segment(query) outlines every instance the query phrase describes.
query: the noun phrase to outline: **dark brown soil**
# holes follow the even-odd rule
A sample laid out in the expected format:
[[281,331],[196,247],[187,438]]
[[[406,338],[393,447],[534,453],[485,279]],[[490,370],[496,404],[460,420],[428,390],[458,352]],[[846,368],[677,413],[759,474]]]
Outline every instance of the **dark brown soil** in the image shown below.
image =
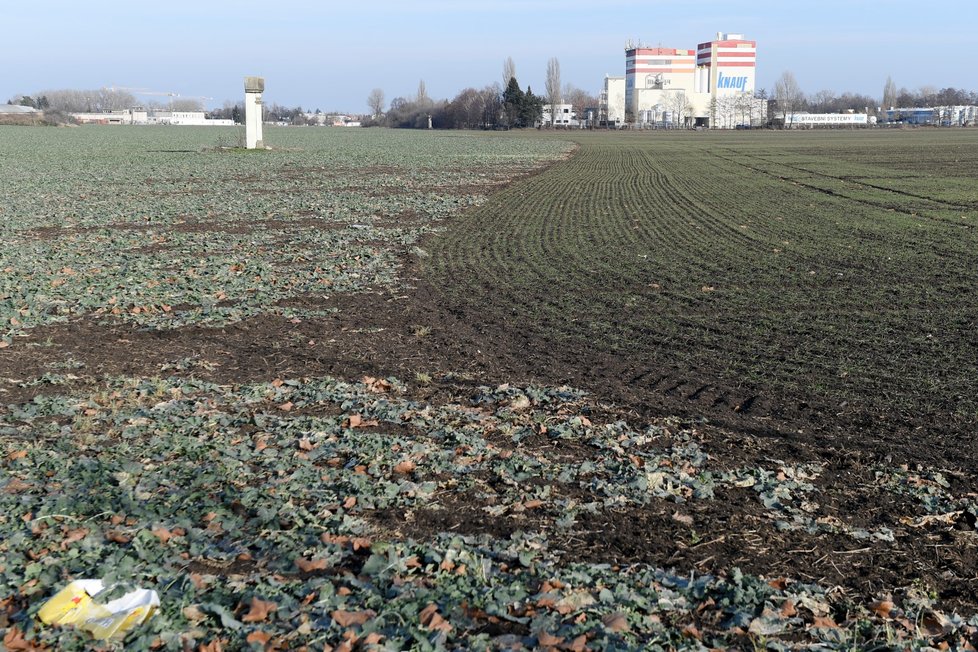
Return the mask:
[[[923,460],[960,468],[975,454],[967,448],[950,451],[913,436],[913,424],[895,425],[875,439],[860,435],[839,420],[806,418],[804,410],[790,415],[734,410],[750,397],[729,393],[724,401],[700,399],[679,391],[638,390],[629,382],[636,370],[633,362],[590,358],[586,351],[563,350],[521,337],[516,329],[497,328],[485,315],[455,313],[441,305],[437,291],[416,278],[414,290],[308,299],[308,305],[338,308],[333,316],[294,323],[284,318],[256,318],[220,329],[190,328],[160,332],[86,319],[33,331],[30,341],[0,352],[0,365],[6,378],[21,379],[41,376],[48,364],[72,358],[85,364],[77,373],[81,385],[112,375],[157,375],[162,365],[187,358],[210,363],[192,373],[223,383],[264,381],[279,377],[330,375],[346,378],[395,375],[408,382],[419,399],[464,400],[477,385],[503,383],[571,384],[591,390],[609,414],[638,423],[662,414],[707,415],[718,425],[698,424],[702,445],[719,467],[734,469],[767,460],[826,463],[819,487],[823,499],[853,526],[891,523],[921,510],[908,499],[881,501],[879,493],[862,489],[872,484],[871,464],[886,461],[892,465]],[[625,512],[602,512],[583,519],[568,531],[549,529],[551,543],[570,559],[622,564],[640,562],[701,572],[720,572],[735,567],[771,578],[786,577],[835,586],[867,601],[881,592],[901,592],[914,585],[932,588],[948,606],[971,613],[978,590],[978,536],[969,525],[898,531],[896,543],[858,542],[845,535],[776,531],[751,490],[739,490],[685,507],[663,502]],[[440,531],[501,536],[551,522],[559,513],[515,520],[487,519],[481,505],[456,495],[452,504],[411,515],[378,513],[376,526],[391,533],[421,538]],[[0,402],[21,402],[50,387],[22,388],[8,381],[3,387]],[[677,378],[670,386],[710,385],[711,378]],[[677,510],[693,518],[692,528],[672,518]]]

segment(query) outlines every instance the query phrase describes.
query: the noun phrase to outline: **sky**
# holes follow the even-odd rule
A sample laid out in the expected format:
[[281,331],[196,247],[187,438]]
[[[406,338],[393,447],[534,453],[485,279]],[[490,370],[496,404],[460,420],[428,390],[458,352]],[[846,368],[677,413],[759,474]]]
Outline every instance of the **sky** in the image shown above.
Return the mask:
[[463,89],[502,82],[503,60],[512,56],[520,84],[543,94],[548,59],[559,59],[562,81],[598,94],[606,75],[624,75],[624,44],[630,40],[652,46],[691,48],[721,32],[741,33],[758,43],[757,87],[770,90],[783,71],[791,71],[804,91],[858,92],[879,98],[888,75],[899,88],[949,87],[978,90],[978,2],[927,3],[915,0],[485,0],[478,2],[367,0],[363,2],[324,0],[251,1],[195,0],[81,2],[62,0],[31,2],[3,0],[0,9],[0,101],[48,89],[139,88],[162,94],[143,98],[166,101],[165,92],[200,98],[211,108],[243,98],[243,76],[265,76],[265,102],[312,110],[367,113],[366,98],[373,88],[383,89],[386,99],[414,96],[422,79],[430,97],[450,99]]

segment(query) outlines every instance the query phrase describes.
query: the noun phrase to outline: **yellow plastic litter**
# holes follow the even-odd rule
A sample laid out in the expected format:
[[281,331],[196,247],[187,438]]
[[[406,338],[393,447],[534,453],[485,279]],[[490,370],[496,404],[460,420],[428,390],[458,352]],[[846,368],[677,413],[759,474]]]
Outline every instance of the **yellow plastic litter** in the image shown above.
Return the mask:
[[136,589],[115,600],[102,604],[93,601],[96,596],[106,590],[105,584],[100,580],[77,580],[70,583],[44,604],[38,613],[39,618],[46,624],[71,625],[91,633],[95,639],[102,640],[113,638],[120,638],[153,615],[160,604],[156,591],[144,589]]

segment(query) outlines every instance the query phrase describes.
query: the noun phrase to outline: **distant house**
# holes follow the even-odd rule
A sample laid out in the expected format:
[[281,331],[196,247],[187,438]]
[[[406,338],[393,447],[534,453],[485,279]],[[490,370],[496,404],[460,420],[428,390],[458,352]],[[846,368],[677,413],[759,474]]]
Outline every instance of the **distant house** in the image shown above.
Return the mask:
[[361,122],[358,117],[347,115],[331,115],[331,125],[335,127],[361,127]]
[[563,127],[578,126],[577,117],[571,104],[557,104],[554,112],[549,104],[544,104],[542,108],[542,116],[541,125],[546,126],[551,125]]
[[114,111],[110,112],[77,112],[70,114],[75,121],[81,124],[132,124],[132,117],[130,111]]

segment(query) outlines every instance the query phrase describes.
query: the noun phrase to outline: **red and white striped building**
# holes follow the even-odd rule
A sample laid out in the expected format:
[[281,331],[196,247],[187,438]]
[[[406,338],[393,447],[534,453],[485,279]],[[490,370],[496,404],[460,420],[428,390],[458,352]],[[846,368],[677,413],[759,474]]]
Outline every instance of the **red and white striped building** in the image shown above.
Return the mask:
[[[715,39],[699,44],[695,50],[667,48],[626,47],[625,112],[633,122],[644,124],[658,124],[671,126],[716,125],[725,122],[717,117],[718,107],[738,103],[742,107],[747,104],[754,94],[757,50],[756,41],[748,40],[741,34],[718,33]],[[759,106],[751,106],[751,113],[762,114]]]
[[696,62],[696,56],[693,50],[665,48],[635,48],[626,52],[626,77],[631,76],[638,78],[642,82],[641,87],[650,87],[657,82],[661,84],[685,83],[686,79],[695,72]]
[[746,40],[742,35],[718,33],[716,39],[698,45],[696,57],[695,92],[719,95],[741,92],[753,92],[755,84],[756,58],[757,50],[756,41]]

